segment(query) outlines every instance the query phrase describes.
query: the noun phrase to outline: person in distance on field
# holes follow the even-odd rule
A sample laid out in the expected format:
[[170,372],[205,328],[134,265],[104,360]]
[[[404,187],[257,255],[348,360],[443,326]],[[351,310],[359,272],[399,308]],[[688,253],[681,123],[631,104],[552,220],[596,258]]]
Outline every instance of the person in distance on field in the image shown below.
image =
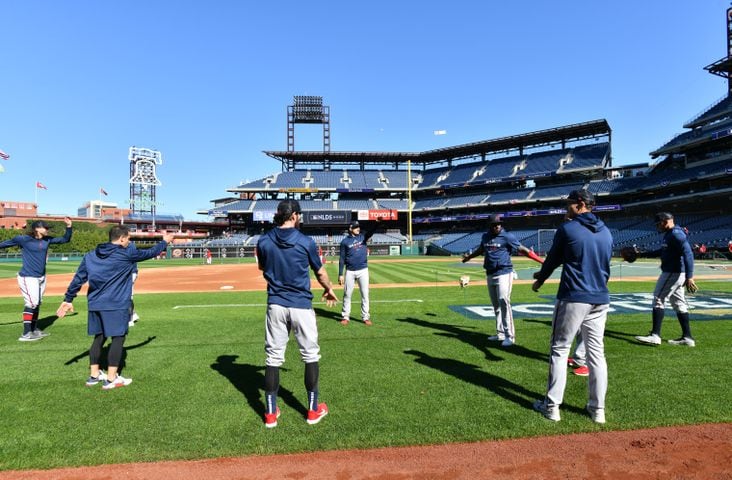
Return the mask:
[[361,316],[365,325],[371,326],[372,322],[370,318],[370,304],[368,258],[367,243],[375,233],[376,225],[362,235],[359,221],[355,220],[349,224],[348,234],[342,239],[339,249],[339,259],[338,284],[344,286],[341,319],[341,325],[348,325],[350,320],[351,306],[351,298],[357,281],[361,295]]
[[[116,225],[109,230],[109,242],[98,245],[95,250],[86,254],[83,258],[76,273],[66,291],[64,301],[57,310],[57,316],[64,317],[72,308],[72,303],[82,286],[88,282],[89,286],[87,294],[88,310],[87,334],[94,337],[90,349],[90,375],[86,382],[87,387],[103,383],[102,388],[108,390],[129,385],[133,379],[122,377],[118,372],[123,353],[123,348],[128,329],[132,291],[132,274],[137,262],[155,258],[173,241],[174,235],[170,233],[163,233],[163,240],[151,248],[144,250],[130,249],[130,230],[124,225]],[[100,371],[100,359],[103,344],[107,338],[112,338],[108,354],[108,371],[106,375]]]
[[680,226],[675,225],[673,214],[666,212],[661,212],[655,215],[655,222],[657,230],[664,234],[661,248],[652,252],[642,253],[644,257],[661,257],[661,273],[655,287],[653,300],[652,329],[648,335],[634,337],[641,343],[652,345],[661,345],[661,328],[665,310],[664,306],[667,298],[676,313],[682,332],[682,336],[676,340],[669,339],[668,343],[672,345],[685,345],[691,347],[695,347],[695,341],[691,335],[688,303],[685,297],[684,289],[690,293],[695,293],[698,288],[693,278],[694,270],[694,263],[693,254],[686,234]]
[[53,244],[61,244],[70,242],[72,235],[72,220],[68,217],[64,217],[66,228],[63,237],[51,237],[47,235],[51,227],[48,223],[42,220],[33,221],[27,234],[18,236],[0,243],[0,249],[15,246],[21,248],[22,266],[17,276],[17,280],[24,300],[24,308],[22,316],[23,326],[23,333],[17,340],[26,342],[39,340],[49,335],[37,328],[37,323],[41,305],[46,286],[46,265],[49,246]]
[[480,245],[476,247],[472,253],[465,253],[462,259],[463,263],[481,254],[485,254],[483,265],[486,272],[488,290],[496,319],[496,335],[488,337],[492,341],[502,341],[501,346],[512,346],[515,342],[515,331],[510,299],[514,272],[510,255],[520,253],[540,263],[544,262],[536,253],[521,244],[514,235],[504,229],[502,215],[495,214],[488,217],[489,231],[482,236]]

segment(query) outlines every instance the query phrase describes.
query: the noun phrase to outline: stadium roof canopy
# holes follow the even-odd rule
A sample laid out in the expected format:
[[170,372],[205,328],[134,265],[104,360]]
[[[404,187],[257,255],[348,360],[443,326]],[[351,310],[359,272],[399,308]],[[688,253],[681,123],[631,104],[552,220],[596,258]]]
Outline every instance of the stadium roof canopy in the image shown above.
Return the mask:
[[397,166],[410,160],[423,165],[445,163],[451,165],[452,161],[468,158],[483,157],[492,154],[516,151],[520,154],[526,149],[558,144],[564,146],[568,143],[599,137],[610,137],[612,131],[606,119],[591,121],[527,133],[421,152],[330,152],[308,151],[263,151],[267,155],[282,162],[283,170],[293,170],[299,166],[317,165],[328,171],[332,165],[359,165],[363,168],[367,164],[389,164]]

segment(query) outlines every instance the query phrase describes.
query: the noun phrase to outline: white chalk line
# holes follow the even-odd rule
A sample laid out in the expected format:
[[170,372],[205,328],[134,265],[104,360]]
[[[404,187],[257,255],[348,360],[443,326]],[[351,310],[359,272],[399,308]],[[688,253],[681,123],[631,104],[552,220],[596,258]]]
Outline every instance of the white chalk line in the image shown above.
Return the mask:
[[[255,304],[208,304],[202,305],[198,304],[190,305],[177,305],[173,307],[173,309],[196,308],[211,308],[234,307],[266,307],[267,303],[257,303]],[[369,303],[422,303],[425,301],[421,299],[404,299],[400,300],[373,300]],[[313,302],[313,304],[321,305],[325,305],[327,302]]]

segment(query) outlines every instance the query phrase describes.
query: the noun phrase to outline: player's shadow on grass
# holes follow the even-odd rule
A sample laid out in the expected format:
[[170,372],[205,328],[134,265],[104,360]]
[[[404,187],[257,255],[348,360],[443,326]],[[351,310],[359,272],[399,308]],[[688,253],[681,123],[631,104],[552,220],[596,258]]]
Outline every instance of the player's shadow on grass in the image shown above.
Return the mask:
[[[37,322],[37,327],[41,330],[45,330],[49,327],[54,324],[59,317],[54,314],[41,318],[39,318]],[[68,316],[77,315],[77,312],[74,312],[67,315]]]
[[[264,366],[254,365],[244,363],[240,364],[234,363],[239,355],[221,355],[217,358],[215,363],[211,364],[211,368],[216,371],[229,380],[236,389],[243,394],[252,409],[259,415],[263,417],[265,410],[263,386],[264,386]],[[278,393],[278,397],[286,404],[303,415],[307,416],[307,408],[295,397],[291,391],[280,386]]]
[[529,390],[517,384],[482,370],[477,366],[454,359],[435,357],[423,352],[415,350],[405,350],[405,354],[414,356],[416,362],[447,374],[468,383],[485,388],[506,399],[526,408],[532,408],[533,401],[540,398],[541,394]]
[[[120,361],[119,369],[120,373],[124,369],[126,362],[127,352],[144,346],[156,339],[156,336],[149,336],[146,340],[132,345],[125,345],[123,350],[122,357]],[[100,369],[108,369],[107,360],[110,343],[110,341],[105,341],[105,346],[103,346],[100,356]],[[89,349],[73,357],[63,364],[67,366],[89,357]]]
[[[495,355],[488,346],[492,343],[487,340],[488,335],[482,332],[469,331],[454,325],[428,321],[412,318],[403,318],[396,321],[408,322],[423,327],[436,329],[442,331],[441,335],[452,337],[462,341],[470,345],[483,352],[488,360],[501,361],[505,359]],[[492,344],[502,352],[510,354],[538,360],[548,363],[548,356],[544,354],[528,349],[520,345],[515,344],[510,347],[501,347],[499,341]]]
[[488,344],[486,338],[488,336],[483,333],[458,327],[454,325],[421,320],[416,318],[409,317],[395,319],[400,322],[410,323],[419,326],[433,329],[438,331],[437,335],[453,338],[457,339],[472,346],[485,354],[486,359],[492,361],[502,361],[505,359],[496,355],[488,348]]
[[[604,337],[611,338],[622,341],[632,344],[641,344],[634,338],[636,334],[632,334],[618,331],[614,330],[610,330],[606,328],[604,332]],[[551,320],[525,319],[524,318],[524,322],[531,323],[544,324],[551,328]]]
[[317,317],[332,319],[332,320],[339,321],[342,319],[341,314],[339,309],[334,310],[332,309],[327,309],[315,307],[314,306],[314,310]]

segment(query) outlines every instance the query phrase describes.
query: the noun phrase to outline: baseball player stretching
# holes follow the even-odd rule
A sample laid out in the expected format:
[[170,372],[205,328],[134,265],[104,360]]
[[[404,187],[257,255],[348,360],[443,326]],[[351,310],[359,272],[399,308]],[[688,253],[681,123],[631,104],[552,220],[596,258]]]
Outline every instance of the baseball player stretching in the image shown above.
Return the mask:
[[[85,255],[67,289],[63,302],[57,310],[57,316],[62,317],[72,309],[72,304],[83,284],[89,283],[87,295],[88,310],[87,333],[94,338],[89,350],[90,366],[90,375],[86,382],[89,387],[102,383],[102,389],[108,390],[129,385],[133,379],[122,377],[118,372],[124,350],[124,343],[127,335],[132,292],[132,272],[138,262],[154,258],[164,251],[174,238],[174,233],[163,233],[163,240],[151,248],[144,250],[130,249],[130,233],[127,226],[118,225],[112,227],[109,232],[109,242],[99,244],[95,250]],[[112,338],[108,353],[108,372],[104,375],[100,370],[100,359],[103,346],[107,338]]]
[[[349,232],[340,244],[340,252],[338,276],[338,285],[344,285],[343,302],[341,318],[341,325],[348,325],[351,311],[351,299],[355,284],[357,281],[361,295],[361,318],[366,325],[371,326],[369,296],[369,273],[367,263],[368,254],[366,245],[375,232],[376,226],[362,235],[359,222],[354,220],[349,224]],[[345,266],[345,278],[343,272]]]
[[68,243],[72,236],[72,220],[66,216],[64,220],[66,227],[64,237],[55,237],[46,236],[50,227],[44,220],[38,220],[31,223],[30,228],[27,234],[17,236],[0,244],[0,249],[15,246],[21,247],[22,267],[17,276],[17,280],[24,300],[24,308],[22,316],[23,324],[23,333],[18,340],[25,342],[38,340],[49,335],[37,328],[37,322],[42,301],[46,286],[46,264],[49,245]]
[[542,264],[543,260],[532,251],[520,244],[514,235],[506,231],[502,226],[503,221],[500,215],[494,214],[489,217],[489,231],[482,236],[480,245],[471,253],[464,253],[462,263],[466,262],[478,255],[485,254],[483,266],[486,272],[488,289],[496,319],[496,334],[487,338],[492,341],[501,341],[503,346],[512,346],[515,342],[515,331],[510,299],[513,280],[513,265],[510,256],[515,253],[521,253]]
[[690,331],[688,305],[684,291],[684,287],[691,293],[696,291],[697,287],[693,279],[694,262],[693,254],[686,235],[680,227],[675,225],[673,214],[666,212],[660,212],[654,217],[658,232],[664,233],[662,247],[658,250],[641,255],[645,257],[661,257],[661,268],[662,272],[656,284],[654,292],[652,320],[652,329],[648,336],[635,336],[639,342],[652,345],[661,345],[661,328],[665,311],[663,307],[667,298],[675,311],[682,330],[682,336],[675,340],[667,340],[670,345],[686,345],[694,348],[695,342]]
[[279,388],[279,370],[285,359],[285,353],[291,330],[300,348],[301,359],[305,364],[304,382],[308,398],[307,424],[316,424],[329,413],[326,403],[318,403],[319,385],[319,367],[320,351],[315,313],[312,307],[312,297],[309,270],[313,269],[317,280],[324,289],[323,298],[328,306],[336,305],[337,299],[326,271],[320,260],[315,242],[298,230],[302,215],[299,203],[294,200],[283,200],[278,206],[273,222],[278,226],[260,237],[256,247],[258,266],[267,282],[267,310],[265,324],[265,416],[265,427],[272,428],[277,426],[280,410],[277,404],[277,395]]
[[556,268],[563,265],[554,313],[550,346],[550,364],[546,397],[535,402],[533,408],[552,421],[560,421],[559,407],[562,403],[567,377],[567,361],[572,341],[580,330],[585,344],[589,373],[587,410],[594,422],[605,423],[605,399],[607,388],[607,366],[604,353],[604,332],[609,304],[608,283],[613,240],[609,228],[590,211],[595,204],[594,196],[586,190],[574,190],[568,195],[567,202],[568,217],[572,220],[561,225],[556,232],[551,248],[540,271],[534,274],[535,281],[531,289],[537,292]]

